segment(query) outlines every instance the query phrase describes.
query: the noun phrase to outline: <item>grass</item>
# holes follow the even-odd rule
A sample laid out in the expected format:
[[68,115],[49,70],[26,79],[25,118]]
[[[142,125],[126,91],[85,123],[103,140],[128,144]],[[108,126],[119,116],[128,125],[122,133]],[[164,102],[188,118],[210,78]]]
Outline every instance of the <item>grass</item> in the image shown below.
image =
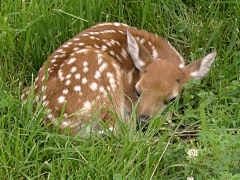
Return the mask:
[[[87,1],[77,0],[57,1],[23,0],[21,1],[1,1],[0,26],[0,134],[0,179],[143,179],[186,179],[191,176],[197,179],[240,179],[240,173],[240,73],[240,47],[239,30],[240,4],[238,0],[221,1],[207,0],[192,1],[188,0],[159,1],[91,0]],[[207,54],[215,48],[219,52],[208,76],[203,79],[201,83],[197,81],[185,85],[186,90],[182,93],[183,101],[177,101],[169,107],[160,112],[156,118],[151,120],[148,131],[144,134],[118,122],[121,126],[119,136],[105,130],[105,138],[91,132],[85,139],[59,134],[45,128],[41,120],[44,115],[44,111],[41,106],[33,107],[33,96],[25,106],[20,100],[20,95],[23,88],[31,84],[43,62],[63,43],[81,31],[99,22],[119,21],[155,33],[169,40],[183,56],[188,63]],[[165,115],[174,108],[175,114],[172,120],[174,124],[170,125],[164,120],[160,120],[160,115]],[[190,149],[198,149],[198,157],[189,157],[187,153]],[[132,113],[132,120],[136,119],[136,114]]]

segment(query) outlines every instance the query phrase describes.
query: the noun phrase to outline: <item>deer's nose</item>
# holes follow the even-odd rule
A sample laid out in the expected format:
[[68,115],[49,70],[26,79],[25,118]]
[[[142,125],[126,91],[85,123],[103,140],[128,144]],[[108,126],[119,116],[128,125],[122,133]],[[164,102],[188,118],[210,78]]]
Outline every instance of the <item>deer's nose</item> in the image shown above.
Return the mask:
[[144,132],[147,130],[148,126],[148,121],[150,117],[151,116],[145,115],[140,115],[139,118],[139,120],[137,124],[137,128],[138,130],[141,129],[143,133]]

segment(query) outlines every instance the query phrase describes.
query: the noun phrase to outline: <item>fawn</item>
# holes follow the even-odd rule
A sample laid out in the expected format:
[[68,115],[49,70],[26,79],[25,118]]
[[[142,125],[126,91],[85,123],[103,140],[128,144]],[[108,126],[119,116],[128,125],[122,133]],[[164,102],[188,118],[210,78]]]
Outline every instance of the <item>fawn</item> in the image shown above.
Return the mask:
[[[35,87],[34,92],[36,96],[36,103],[42,102],[43,106],[48,108],[47,118],[44,120],[45,124],[51,123],[55,126],[59,125],[59,120],[55,120],[60,116],[64,105],[64,112],[62,120],[60,123],[60,131],[68,127],[73,136],[81,130],[91,118],[86,114],[97,113],[98,118],[108,122],[109,128],[116,127],[115,120],[111,116],[110,110],[115,112],[121,117],[125,111],[132,113],[132,102],[135,103],[141,95],[137,110],[140,121],[147,121],[151,116],[156,114],[167,102],[166,99],[170,101],[176,98],[179,94],[180,88],[183,83],[187,83],[191,79],[200,79],[206,75],[218,52],[214,51],[203,58],[195,61],[186,66],[183,58],[170,43],[154,34],[120,23],[115,22],[111,23],[100,23],[90,28],[83,31],[59,47],[42,66],[34,83]],[[21,96],[22,100],[26,100],[26,96],[30,92],[30,88],[26,88]],[[99,124],[93,121],[91,127],[93,131],[98,130]]]

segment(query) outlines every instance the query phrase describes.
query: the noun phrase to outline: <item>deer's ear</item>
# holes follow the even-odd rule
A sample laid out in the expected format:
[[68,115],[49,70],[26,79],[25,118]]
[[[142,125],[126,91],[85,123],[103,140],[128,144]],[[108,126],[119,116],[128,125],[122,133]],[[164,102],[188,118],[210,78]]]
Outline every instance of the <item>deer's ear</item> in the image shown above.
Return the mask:
[[189,80],[192,79],[200,79],[207,75],[214,60],[217,53],[217,51],[215,50],[206,56],[191,63],[183,69],[185,73],[189,76]]
[[154,61],[153,58],[146,48],[140,43],[136,40],[130,32],[131,31],[127,30],[127,42],[128,46],[127,47],[128,52],[130,55],[136,68],[142,71],[144,67],[148,65],[150,63]]

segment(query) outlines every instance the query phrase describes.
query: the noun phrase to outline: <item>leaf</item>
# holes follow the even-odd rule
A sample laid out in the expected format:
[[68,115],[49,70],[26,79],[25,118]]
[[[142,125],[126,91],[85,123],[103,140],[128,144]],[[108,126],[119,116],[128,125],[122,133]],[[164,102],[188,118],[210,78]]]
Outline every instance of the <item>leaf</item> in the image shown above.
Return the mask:
[[185,28],[185,25],[183,24],[178,24],[173,27],[177,32],[183,32]]
[[114,174],[113,176],[113,180],[122,180],[122,175],[120,174]]

